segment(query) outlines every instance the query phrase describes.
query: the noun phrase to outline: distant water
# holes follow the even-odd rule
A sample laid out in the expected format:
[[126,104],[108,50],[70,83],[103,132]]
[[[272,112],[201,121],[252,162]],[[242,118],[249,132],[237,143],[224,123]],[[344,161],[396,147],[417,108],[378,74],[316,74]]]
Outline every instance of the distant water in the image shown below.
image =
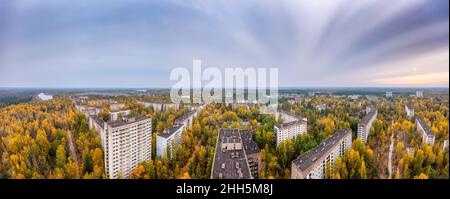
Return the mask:
[[53,96],[51,95],[46,95],[43,93],[41,93],[38,95],[39,99],[44,100],[49,100],[53,99]]

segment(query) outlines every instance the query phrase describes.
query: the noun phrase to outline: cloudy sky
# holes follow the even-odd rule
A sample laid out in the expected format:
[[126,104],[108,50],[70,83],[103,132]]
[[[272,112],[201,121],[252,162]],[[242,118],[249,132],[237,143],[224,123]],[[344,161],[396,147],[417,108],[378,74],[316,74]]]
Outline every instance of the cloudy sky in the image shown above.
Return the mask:
[[300,87],[319,86],[366,86],[373,87],[442,86],[449,87],[449,0],[313,0],[280,0],[274,1],[254,0],[238,1],[226,0],[220,1],[144,0],[113,0],[103,1],[81,0],[0,0],[0,87],[170,87],[176,82],[169,80],[171,69],[178,67],[192,68],[192,59],[202,59],[202,67],[279,67],[279,85]]

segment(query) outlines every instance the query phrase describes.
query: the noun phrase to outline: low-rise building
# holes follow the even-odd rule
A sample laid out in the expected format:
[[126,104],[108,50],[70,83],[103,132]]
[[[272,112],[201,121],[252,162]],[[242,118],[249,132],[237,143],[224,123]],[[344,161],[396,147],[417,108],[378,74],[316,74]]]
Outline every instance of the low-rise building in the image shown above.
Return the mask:
[[366,115],[358,124],[358,129],[357,134],[358,138],[361,138],[366,144],[368,136],[370,132],[371,127],[377,116],[378,111],[374,108],[370,110]]
[[416,120],[416,125],[417,131],[422,138],[422,142],[425,143],[426,143],[431,146],[433,146],[435,141],[435,136],[433,132],[432,132],[430,128],[425,122],[422,117],[418,117]]
[[351,129],[340,129],[331,136],[324,141],[317,147],[306,152],[298,157],[292,162],[291,167],[291,179],[324,179],[325,177],[326,169],[331,167],[334,163],[337,157],[344,155],[346,150],[350,150],[352,143],[352,133]]

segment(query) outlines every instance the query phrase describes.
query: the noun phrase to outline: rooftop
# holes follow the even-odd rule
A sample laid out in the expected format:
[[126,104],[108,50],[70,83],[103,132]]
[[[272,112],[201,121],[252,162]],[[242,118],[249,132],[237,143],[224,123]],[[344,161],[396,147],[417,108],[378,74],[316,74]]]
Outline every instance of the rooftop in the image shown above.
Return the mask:
[[[239,150],[221,150],[221,143],[226,142],[231,138],[235,139],[240,136],[239,129],[220,129],[219,132],[216,147],[214,160],[214,164],[212,172],[212,178],[217,179],[250,179],[251,175],[247,161],[245,158],[245,153],[243,148]],[[240,138],[236,140],[241,140]]]
[[434,136],[434,134],[431,130],[430,128],[425,122],[421,116],[417,118],[417,120],[420,124],[424,130],[426,134],[430,136]]
[[369,113],[363,117],[363,118],[360,123],[361,124],[368,124],[371,119],[377,114],[377,110],[375,109],[371,109]]
[[338,141],[344,138],[347,134],[352,134],[351,129],[345,128],[344,129],[340,129],[337,131],[331,136],[321,143],[319,146],[304,153],[295,159],[293,162],[296,166],[302,170],[306,170],[312,165],[313,165],[316,160],[321,158],[324,155],[334,146],[338,143]]
[[145,116],[136,116],[138,117],[130,118],[126,118],[123,120],[119,120],[108,123],[110,125],[108,126],[114,127],[112,128],[119,127],[125,125],[131,124],[137,122],[144,121],[142,120],[151,119]]
[[183,125],[180,125],[176,124],[172,126],[168,128],[167,128],[162,132],[159,133],[158,136],[166,138],[170,137],[172,135],[179,130],[179,129],[183,127]]
[[253,154],[261,152],[257,144],[253,139],[253,136],[254,132],[249,130],[240,130],[241,137],[243,144],[244,149],[246,154]]
[[180,123],[184,121],[189,118],[195,114],[196,114],[196,111],[194,110],[191,111],[181,116],[175,120],[175,123]]
[[97,115],[92,115],[91,117],[95,123],[96,123],[103,128],[104,126],[104,121],[100,119]]
[[287,122],[289,123],[276,124],[275,126],[279,128],[287,128],[295,125],[299,125],[306,124],[306,121],[302,120],[296,120],[298,121]]

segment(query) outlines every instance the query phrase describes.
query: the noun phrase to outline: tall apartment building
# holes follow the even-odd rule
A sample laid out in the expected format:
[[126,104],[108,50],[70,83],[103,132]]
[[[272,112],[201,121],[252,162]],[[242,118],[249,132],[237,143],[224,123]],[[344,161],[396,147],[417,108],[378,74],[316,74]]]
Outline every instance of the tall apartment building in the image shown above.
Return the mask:
[[129,115],[132,112],[129,110],[117,110],[119,111],[114,111],[110,112],[110,121],[115,121],[119,119],[120,117],[124,117]]
[[[281,124],[277,124],[274,126],[274,130],[276,142],[277,146],[278,146],[284,141],[290,139],[292,139],[297,136],[303,134],[307,131],[307,118],[302,118],[291,115],[284,111],[280,114],[282,114],[283,123]],[[276,119],[278,118],[277,116],[278,112],[276,115]]]
[[211,176],[212,179],[251,179],[259,177],[259,149],[252,139],[252,131],[241,131],[237,129],[219,129],[212,169]]
[[340,129],[324,141],[317,147],[306,152],[298,157],[292,162],[291,167],[291,179],[321,179],[325,178],[326,168],[327,170],[327,164],[333,165],[337,157],[344,155],[345,151],[350,149],[352,144],[352,133],[351,129]]
[[147,102],[139,102],[142,104],[146,107],[153,107],[154,110],[165,111],[172,108],[177,110],[179,108],[179,104],[171,103],[163,103]]
[[102,146],[104,153],[105,169],[107,177],[113,179],[119,177],[119,173],[124,178],[128,178],[133,169],[137,167],[140,162],[143,162],[151,159],[151,146],[152,132],[151,134],[152,123],[151,118],[143,116],[132,118],[126,118],[108,123],[102,121],[96,116],[91,116],[89,122],[91,127],[96,129],[99,134],[100,134],[102,142]]
[[419,90],[417,90],[416,93],[416,97],[423,97],[423,91]]
[[197,111],[195,110],[193,110],[189,112],[176,119],[174,122],[176,124],[185,126],[183,127],[184,129],[182,130],[185,130],[191,126],[193,125],[194,121],[194,117],[198,116],[197,115]]
[[413,120],[412,119],[414,116],[414,107],[412,105],[408,104],[406,104],[405,107],[405,111],[409,120]]
[[418,117],[416,120],[416,125],[417,131],[422,137],[422,142],[426,143],[431,146],[433,146],[435,141],[435,136],[433,132],[432,132],[430,128],[425,122],[422,117]]
[[371,127],[376,118],[377,114],[377,110],[374,108],[370,110],[358,125],[357,134],[358,138],[361,138],[366,144],[368,136],[368,135],[370,132]]
[[386,96],[387,98],[392,97],[393,97],[393,92],[391,91],[386,91]]
[[157,152],[157,156],[162,157],[166,156],[167,154],[171,159],[174,148],[176,148],[181,142],[181,136],[184,129],[185,128],[183,124],[178,124],[166,129],[157,135],[157,144],[156,148]]
[[260,150],[257,144],[253,139],[253,134],[256,132],[249,130],[241,130],[239,131],[247,159],[247,160],[252,177],[256,179],[259,178],[260,167],[261,165],[259,156],[260,152]]

